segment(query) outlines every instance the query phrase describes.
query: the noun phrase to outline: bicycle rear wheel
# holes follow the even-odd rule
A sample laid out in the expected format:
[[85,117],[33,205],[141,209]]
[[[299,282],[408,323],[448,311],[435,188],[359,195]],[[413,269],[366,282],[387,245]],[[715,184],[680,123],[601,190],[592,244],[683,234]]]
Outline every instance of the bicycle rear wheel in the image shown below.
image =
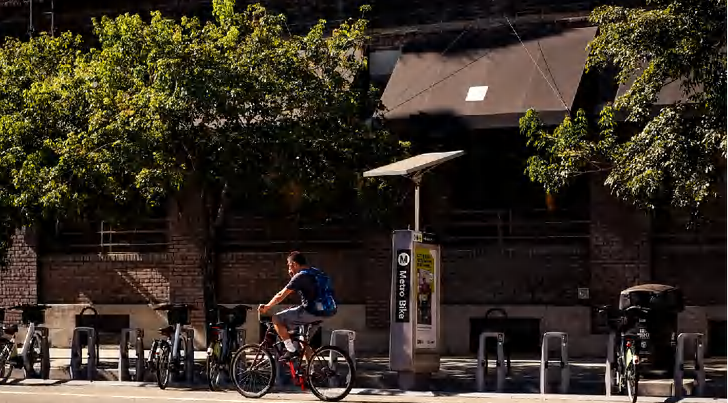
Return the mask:
[[[339,401],[345,398],[351,391],[355,377],[355,366],[350,356],[340,348],[333,346],[323,346],[315,351],[308,365],[306,375],[308,379],[309,386],[313,394],[322,401]],[[332,388],[331,394],[327,393],[326,388]]]
[[273,358],[270,352],[254,344],[247,344],[236,350],[231,366],[231,376],[236,388],[241,395],[248,398],[260,398],[269,392],[275,383],[277,369]]

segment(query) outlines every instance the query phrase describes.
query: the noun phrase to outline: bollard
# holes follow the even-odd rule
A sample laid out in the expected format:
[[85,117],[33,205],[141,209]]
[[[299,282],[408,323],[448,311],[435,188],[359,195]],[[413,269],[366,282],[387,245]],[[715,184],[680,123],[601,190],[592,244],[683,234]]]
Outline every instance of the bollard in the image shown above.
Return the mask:
[[611,396],[612,388],[616,383],[615,370],[615,352],[616,332],[610,332],[608,340],[607,349],[607,357],[605,365],[605,386],[606,396]]
[[699,396],[703,396],[705,385],[705,373],[703,359],[703,333],[680,333],[677,338],[677,344],[674,371],[673,387],[675,397],[681,398],[683,394],[684,348],[685,339],[694,339],[695,347],[695,380],[697,384],[694,395]]
[[131,380],[131,376],[129,372],[129,353],[128,348],[130,339],[134,337],[135,350],[137,358],[135,367],[136,373],[134,378],[138,381],[142,380],[144,375],[144,362],[143,329],[136,329],[124,328],[121,333],[119,354],[118,377],[120,381],[127,381]]
[[93,381],[96,376],[96,346],[95,329],[90,327],[78,327],[74,329],[73,336],[71,354],[71,365],[70,367],[72,379],[77,379],[80,374],[80,369],[82,361],[81,352],[80,334],[86,333],[88,342],[87,351],[88,351],[87,362],[87,376],[89,381]]
[[190,327],[183,329],[185,336],[185,368],[185,372],[186,381],[191,384],[194,380],[194,355],[195,351],[194,346],[194,328]]
[[49,329],[45,326],[39,326],[35,328],[36,332],[40,333],[41,339],[41,372],[40,377],[45,380],[49,379],[50,375],[50,361],[49,352],[50,348],[49,333]]
[[495,338],[497,341],[497,345],[496,366],[497,376],[496,391],[502,393],[507,369],[504,360],[504,333],[498,332],[482,332],[479,337],[478,358],[477,357],[478,362],[476,376],[477,389],[480,393],[485,391],[485,374],[487,374],[488,362],[485,343],[488,338]]
[[[351,358],[354,365],[354,369],[356,369],[355,344],[356,335],[356,331],[341,329],[332,330],[331,335],[330,344],[335,345],[337,335],[346,335],[348,340],[348,344],[347,346],[348,350],[347,352]],[[329,360],[329,367],[333,369],[333,353],[330,353]]]
[[548,340],[555,339],[559,339],[561,342],[561,356],[560,360],[561,372],[561,376],[560,393],[567,393],[569,384],[568,346],[567,334],[563,332],[546,332],[543,337],[542,346],[542,350],[540,366],[540,394],[546,394],[546,370],[548,367]]

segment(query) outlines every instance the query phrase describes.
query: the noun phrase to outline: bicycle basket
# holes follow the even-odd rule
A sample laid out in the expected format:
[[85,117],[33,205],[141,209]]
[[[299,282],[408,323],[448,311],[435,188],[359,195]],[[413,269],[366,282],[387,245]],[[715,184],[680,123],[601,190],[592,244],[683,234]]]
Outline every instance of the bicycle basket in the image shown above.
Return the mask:
[[41,324],[45,322],[45,311],[37,307],[26,307],[22,312],[21,318],[21,322],[26,325],[31,324],[29,323]]
[[167,316],[168,324],[171,325],[181,324],[182,325],[190,325],[189,312],[187,308],[177,307],[173,307],[168,311]]

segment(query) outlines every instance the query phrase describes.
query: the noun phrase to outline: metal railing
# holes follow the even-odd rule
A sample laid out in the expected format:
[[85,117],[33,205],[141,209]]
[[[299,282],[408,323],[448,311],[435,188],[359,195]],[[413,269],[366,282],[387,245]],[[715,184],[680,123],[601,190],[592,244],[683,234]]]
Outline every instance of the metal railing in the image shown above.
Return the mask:
[[497,341],[496,364],[496,371],[497,375],[496,382],[496,391],[502,393],[506,377],[507,367],[505,360],[504,347],[505,334],[501,332],[482,332],[479,337],[478,357],[476,377],[477,390],[480,392],[485,392],[485,378],[488,368],[488,361],[486,349],[486,340],[493,337]]
[[87,380],[94,381],[96,377],[96,366],[98,358],[96,354],[96,330],[91,327],[76,327],[73,333],[71,353],[70,366],[71,379],[80,379],[81,371],[82,357],[81,334],[84,333],[87,335]]
[[143,341],[144,333],[143,329],[137,328],[126,328],[121,331],[121,335],[119,347],[119,354],[118,377],[120,381],[127,381],[131,380],[131,375],[129,371],[130,366],[129,359],[129,342],[133,336],[136,355],[135,375],[133,380],[140,381],[144,380],[144,346]]
[[695,349],[694,363],[695,367],[695,379],[696,387],[694,395],[703,396],[705,388],[704,350],[703,333],[682,333],[677,336],[677,341],[674,371],[673,387],[675,397],[682,397],[683,393],[684,360],[685,344],[685,340],[693,340]]
[[570,373],[568,359],[568,337],[566,332],[547,332],[543,334],[541,361],[540,364],[540,393],[545,395],[546,391],[547,378],[548,360],[548,340],[560,340],[560,366],[561,370],[560,389],[559,387],[560,393],[564,394],[568,392],[570,377]]

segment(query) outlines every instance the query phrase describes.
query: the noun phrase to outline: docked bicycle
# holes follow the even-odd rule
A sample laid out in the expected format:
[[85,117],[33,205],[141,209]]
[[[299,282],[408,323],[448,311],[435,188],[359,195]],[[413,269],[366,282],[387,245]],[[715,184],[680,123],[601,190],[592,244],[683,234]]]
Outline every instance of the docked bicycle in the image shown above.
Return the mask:
[[173,376],[179,377],[192,370],[189,366],[189,354],[194,354],[194,351],[187,351],[187,337],[183,332],[183,326],[190,324],[190,312],[195,307],[185,304],[174,304],[166,303],[152,308],[157,311],[167,311],[168,326],[158,329],[163,338],[155,341],[150,354],[150,360],[156,361],[156,375],[157,383],[160,389],[165,389]]
[[627,394],[633,403],[637,401],[639,380],[648,372],[661,372],[672,375],[677,339],[677,315],[685,308],[682,292],[676,287],[659,284],[644,284],[621,291],[617,311],[608,306],[600,308],[600,313],[605,314],[610,328],[616,333],[614,348],[616,369],[614,368],[616,383],[619,392]]
[[245,305],[240,305],[230,308],[218,304],[215,308],[211,309],[211,316],[216,318],[215,323],[208,323],[211,329],[211,340],[207,348],[206,369],[206,374],[209,389],[213,391],[219,390],[221,381],[222,375],[227,374],[231,379],[230,369],[235,353],[244,343],[244,331],[243,337],[239,337],[238,328],[246,323],[247,311],[253,309],[249,306]]
[[[14,368],[23,370],[25,378],[41,378],[45,379],[49,378],[50,369],[48,357],[48,345],[43,343],[41,332],[36,327],[45,321],[44,313],[48,306],[43,305],[27,304],[14,306],[6,310],[21,310],[21,323],[28,327],[23,344],[21,352],[18,353],[16,338],[19,328],[17,324],[3,325],[2,330],[3,335],[0,339],[0,380],[7,381]],[[5,322],[5,309],[0,309],[0,322]]]
[[[298,344],[302,357],[293,359],[286,363],[294,385],[304,390],[308,387],[315,396],[323,401],[338,401],[346,397],[351,391],[355,377],[355,368],[351,357],[337,346],[325,345],[315,350],[310,345],[311,336],[319,329],[322,322],[318,321],[306,326],[300,326],[289,331],[294,344]],[[272,322],[269,318],[262,318],[258,313],[258,321],[267,328],[260,344],[246,344],[236,352],[232,362],[233,381],[239,393],[248,398],[259,398],[270,392],[277,377],[277,369],[276,360],[285,353],[285,345],[276,332]],[[330,395],[325,392],[328,386],[335,392]],[[347,370],[344,375],[339,374],[338,369]]]

